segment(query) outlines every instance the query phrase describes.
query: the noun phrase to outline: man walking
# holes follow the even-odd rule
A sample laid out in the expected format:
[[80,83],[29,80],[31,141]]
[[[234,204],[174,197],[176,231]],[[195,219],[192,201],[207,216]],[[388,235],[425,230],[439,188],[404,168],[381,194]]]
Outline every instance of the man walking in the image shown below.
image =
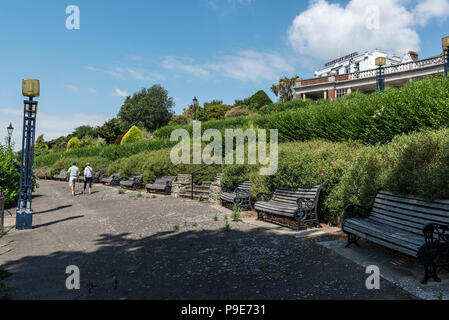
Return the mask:
[[88,193],[91,194],[92,183],[93,177],[93,170],[90,166],[90,163],[86,163],[86,166],[84,170],[84,182],[83,195],[85,192],[87,184],[89,185]]
[[76,182],[79,178],[80,170],[76,165],[76,162],[72,162],[72,166],[68,169],[67,173],[69,174],[69,186],[70,186],[72,191],[72,195],[75,196],[75,186]]

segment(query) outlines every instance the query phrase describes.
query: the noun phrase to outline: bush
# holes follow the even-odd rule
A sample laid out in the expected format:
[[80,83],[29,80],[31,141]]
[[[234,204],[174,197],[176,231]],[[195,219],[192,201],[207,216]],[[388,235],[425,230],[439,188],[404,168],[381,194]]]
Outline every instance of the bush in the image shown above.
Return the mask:
[[[165,175],[175,176],[179,174],[187,174],[204,166],[204,164],[198,165],[190,165],[182,164],[174,165],[170,158],[171,149],[161,149],[163,150],[151,151],[145,151],[128,158],[123,158],[116,161],[109,166],[109,174],[115,172],[119,172],[121,176],[126,177],[134,175],[144,174],[144,182],[153,182],[158,176]],[[217,174],[221,172],[221,168],[217,166],[211,166],[195,174],[195,183],[201,184],[204,181],[210,181],[214,180]]]
[[94,171],[98,171],[103,168],[108,167],[111,162],[111,160],[99,157],[65,157],[55,162],[51,167],[51,174],[53,175],[58,173],[62,170],[66,170],[70,167],[72,162],[75,160],[82,173],[85,163],[89,162]]
[[218,120],[224,118],[226,113],[234,107],[227,105],[214,105],[216,106],[211,106],[206,109],[206,114],[207,120]]
[[248,107],[253,110],[258,110],[262,107],[273,103],[272,101],[266,93],[262,90],[259,91],[254,94],[254,95],[249,98],[250,105]]
[[17,202],[20,180],[20,169],[19,165],[15,160],[15,156],[11,148],[9,148],[0,144],[0,187],[2,187],[3,192],[5,195],[5,205],[7,209],[12,206]]
[[310,105],[317,105],[319,101],[307,100],[306,101],[297,99],[292,101],[284,102],[280,102],[269,104],[264,106],[258,110],[258,113],[262,115],[266,115],[275,113],[282,112],[293,109],[297,109],[304,108]]
[[142,132],[137,126],[132,126],[129,130],[123,137],[121,141],[121,145],[136,142],[144,139]]
[[72,137],[67,144],[67,151],[69,151],[73,149],[79,148],[81,146],[81,142],[80,141],[77,137]]
[[245,116],[255,116],[256,114],[244,106],[239,106],[241,107],[235,107],[226,112],[225,117],[226,118],[247,117]]

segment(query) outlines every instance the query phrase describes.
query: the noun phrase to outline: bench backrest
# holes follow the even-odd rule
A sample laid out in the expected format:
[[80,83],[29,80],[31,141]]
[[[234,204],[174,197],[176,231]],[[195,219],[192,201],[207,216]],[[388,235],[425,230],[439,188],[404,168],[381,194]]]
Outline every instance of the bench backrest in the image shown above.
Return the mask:
[[297,199],[300,198],[313,201],[315,206],[317,204],[320,192],[325,188],[322,184],[318,186],[311,187],[309,188],[287,189],[280,188],[275,190],[272,199],[274,201],[286,203],[286,204],[297,205]]
[[395,195],[388,191],[378,191],[372,204],[371,211],[369,218],[374,221],[395,227],[403,230],[422,235],[422,228],[427,223],[432,223],[449,224],[449,200],[439,200],[429,201],[413,196],[403,196]]
[[161,177],[157,177],[154,183],[155,184],[162,184],[164,185],[168,182],[166,181],[171,182],[176,181],[177,176],[159,176]]
[[139,176],[134,176],[129,180],[132,180],[137,183],[142,183],[143,179],[143,175],[137,175]]
[[65,170],[61,170],[59,174],[61,176],[67,176],[67,171]]
[[241,183],[237,186],[236,191],[239,190],[247,192],[250,192],[251,188],[251,183],[250,181],[246,181],[242,183]]

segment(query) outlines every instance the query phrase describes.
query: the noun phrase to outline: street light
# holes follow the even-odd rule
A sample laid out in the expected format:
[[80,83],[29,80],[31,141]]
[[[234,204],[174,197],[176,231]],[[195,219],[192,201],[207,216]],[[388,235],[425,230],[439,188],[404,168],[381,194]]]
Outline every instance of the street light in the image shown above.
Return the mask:
[[376,66],[378,66],[378,68],[376,72],[376,79],[377,91],[380,92],[384,91],[385,87],[385,83],[384,70],[383,66],[386,65],[386,57],[377,57],[375,61]]
[[36,123],[36,118],[38,102],[33,100],[33,97],[39,97],[40,93],[40,87],[39,80],[31,79],[24,79],[22,82],[22,94],[29,99],[24,101],[24,111],[23,134],[22,141],[21,164],[20,186],[18,203],[18,207],[16,213],[16,230],[32,229],[32,221],[33,211],[31,207],[33,186],[33,172],[34,150]]
[[448,75],[449,65],[449,36],[442,38],[443,57],[444,61],[444,75],[447,79]]
[[194,114],[194,120],[198,119],[197,118],[197,111],[199,103],[197,97],[196,99],[196,95],[193,100]]
[[11,139],[13,132],[14,129],[11,122],[10,124],[7,128],[8,136],[8,147],[10,147],[11,143]]

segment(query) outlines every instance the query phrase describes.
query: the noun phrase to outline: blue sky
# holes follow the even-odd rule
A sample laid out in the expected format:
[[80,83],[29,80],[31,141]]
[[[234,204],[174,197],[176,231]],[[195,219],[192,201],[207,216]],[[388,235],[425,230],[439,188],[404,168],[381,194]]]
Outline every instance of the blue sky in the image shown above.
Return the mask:
[[[448,22],[443,15],[449,11],[449,0],[425,0],[421,1],[401,0],[304,1],[292,0],[169,0],[161,1],[139,0],[117,1],[95,0],[67,1],[57,0],[23,1],[2,1],[0,8],[1,67],[0,78],[0,136],[6,136],[6,126],[12,121],[15,128],[14,140],[19,141],[21,136],[22,98],[20,88],[22,78],[38,78],[41,82],[41,93],[38,118],[38,134],[44,133],[46,139],[65,135],[81,124],[99,125],[116,115],[126,95],[157,83],[165,87],[176,102],[175,112],[180,113],[195,96],[202,102],[218,99],[230,104],[263,88],[275,100],[268,87],[282,76],[299,75],[304,78],[312,77],[314,70],[333,58],[355,51],[371,50],[377,48],[402,54],[411,49],[416,50],[422,58],[441,52],[441,37],[449,34]],[[66,30],[66,8],[71,4],[80,8],[80,30]],[[373,17],[370,13],[375,12],[375,29],[367,27]]]

